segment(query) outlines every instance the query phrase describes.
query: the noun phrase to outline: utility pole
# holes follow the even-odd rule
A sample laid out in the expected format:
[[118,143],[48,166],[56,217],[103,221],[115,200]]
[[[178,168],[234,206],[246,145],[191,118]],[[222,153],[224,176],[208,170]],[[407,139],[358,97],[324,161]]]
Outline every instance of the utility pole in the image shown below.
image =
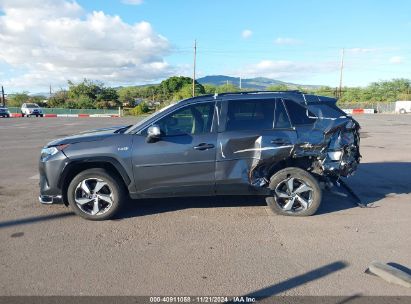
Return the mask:
[[343,76],[344,60],[344,55],[345,51],[343,47],[342,51],[341,60],[340,72],[340,76],[339,93],[339,98],[341,98],[342,94],[342,86]]
[[5,99],[4,88],[2,85],[1,90],[2,104],[4,107],[6,104]]
[[193,77],[192,92],[192,96],[195,97],[195,87],[196,71],[196,56],[197,50],[196,39],[194,42],[194,56],[193,73]]
[[239,87],[241,91],[242,89],[242,80],[241,75],[239,81]]
[[52,88],[50,83],[49,88],[49,98],[51,98],[52,92]]

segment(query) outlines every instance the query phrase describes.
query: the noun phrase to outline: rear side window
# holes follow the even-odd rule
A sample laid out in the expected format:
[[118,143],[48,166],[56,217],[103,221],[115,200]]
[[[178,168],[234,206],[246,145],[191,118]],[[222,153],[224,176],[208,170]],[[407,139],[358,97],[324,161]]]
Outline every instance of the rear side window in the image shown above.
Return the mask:
[[282,100],[278,99],[276,102],[275,116],[274,123],[274,127],[277,128],[290,128],[291,126],[287,113]]
[[274,110],[275,105],[274,100],[235,100],[231,101],[228,101],[228,106],[226,127],[226,131],[245,130],[256,130],[271,129],[273,128]]
[[314,123],[316,119],[308,117],[308,115],[314,117],[316,116],[304,107],[291,100],[284,100],[285,105],[286,105],[289,116],[293,125],[299,125],[310,124]]
[[337,107],[333,105],[327,104],[321,104],[317,103],[319,104],[310,104],[308,107],[310,111],[314,113],[317,117],[322,118],[338,118],[342,116],[346,116],[346,113],[341,110]]

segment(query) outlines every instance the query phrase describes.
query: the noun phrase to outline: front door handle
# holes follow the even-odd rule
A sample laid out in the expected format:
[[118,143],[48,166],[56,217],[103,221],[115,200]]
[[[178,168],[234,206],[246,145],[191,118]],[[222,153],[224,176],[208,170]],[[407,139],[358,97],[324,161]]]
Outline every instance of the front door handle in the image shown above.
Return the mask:
[[201,151],[211,149],[215,147],[213,144],[202,143],[198,145],[193,147],[195,150],[199,150]]
[[270,143],[274,144],[283,145],[287,145],[291,144],[288,140],[280,138],[277,138],[270,141],[272,142]]

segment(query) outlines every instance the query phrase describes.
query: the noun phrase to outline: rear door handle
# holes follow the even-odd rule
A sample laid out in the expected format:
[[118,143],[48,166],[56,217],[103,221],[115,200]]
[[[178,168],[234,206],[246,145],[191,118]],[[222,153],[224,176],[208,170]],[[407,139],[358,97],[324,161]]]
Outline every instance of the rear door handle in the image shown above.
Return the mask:
[[213,144],[202,143],[198,145],[193,147],[196,150],[201,150],[199,151],[211,149],[215,147]]
[[271,142],[272,144],[287,145],[291,144],[288,140],[280,138],[278,138],[271,140]]

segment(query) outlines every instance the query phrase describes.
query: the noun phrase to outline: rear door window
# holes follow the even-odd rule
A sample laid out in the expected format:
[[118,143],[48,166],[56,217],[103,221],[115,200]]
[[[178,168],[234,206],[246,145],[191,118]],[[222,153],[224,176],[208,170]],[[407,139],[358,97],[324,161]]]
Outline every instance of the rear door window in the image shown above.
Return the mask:
[[228,101],[227,117],[226,126],[226,131],[247,130],[258,130],[271,129],[273,128],[274,112],[275,105],[274,100],[263,100],[260,99],[256,100],[232,100]]

